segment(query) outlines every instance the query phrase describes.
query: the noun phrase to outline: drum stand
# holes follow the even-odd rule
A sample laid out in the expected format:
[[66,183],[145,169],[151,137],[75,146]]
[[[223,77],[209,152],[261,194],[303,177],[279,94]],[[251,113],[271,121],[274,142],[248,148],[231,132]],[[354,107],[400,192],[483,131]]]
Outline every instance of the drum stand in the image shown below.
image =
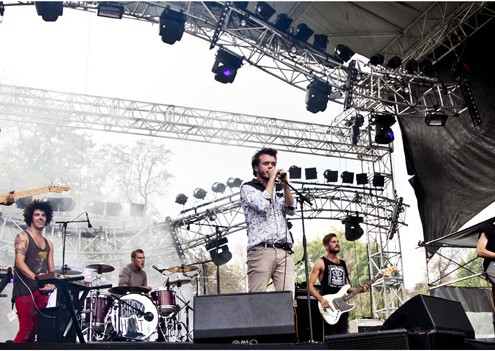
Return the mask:
[[[186,320],[186,324],[179,319],[177,323],[178,335],[179,340],[177,341],[184,342],[192,342],[192,338],[191,335],[192,331],[189,330],[189,312],[192,311],[194,312],[194,309],[189,306],[190,302],[191,301],[187,301],[187,302],[177,295],[176,297],[185,305],[178,309],[180,310],[176,313],[179,314],[181,310],[185,309]],[[183,336],[181,332],[182,328],[183,325],[185,329],[185,336]]]

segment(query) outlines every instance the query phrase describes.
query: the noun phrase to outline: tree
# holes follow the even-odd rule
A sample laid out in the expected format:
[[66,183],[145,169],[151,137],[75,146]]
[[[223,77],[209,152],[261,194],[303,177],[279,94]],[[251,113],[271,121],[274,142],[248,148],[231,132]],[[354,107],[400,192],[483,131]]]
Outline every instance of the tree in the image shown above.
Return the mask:
[[476,250],[472,248],[467,255],[466,259],[461,259],[460,264],[463,268],[458,271],[456,275],[456,279],[461,281],[452,284],[456,286],[469,287],[476,287],[485,286],[484,279],[480,276],[472,277],[482,271],[483,259],[477,257]]

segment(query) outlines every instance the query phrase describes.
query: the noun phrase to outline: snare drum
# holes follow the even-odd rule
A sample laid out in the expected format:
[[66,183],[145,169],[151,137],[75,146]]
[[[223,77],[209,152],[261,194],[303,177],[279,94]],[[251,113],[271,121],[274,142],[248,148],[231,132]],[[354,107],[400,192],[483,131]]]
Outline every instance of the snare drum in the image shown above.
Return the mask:
[[105,318],[109,310],[112,305],[112,297],[109,295],[101,294],[97,296],[91,296],[86,298],[86,309],[85,323],[89,324],[91,317],[91,325],[96,328],[104,326]]
[[151,297],[157,306],[160,315],[167,315],[171,313],[176,311],[178,308],[175,301],[175,292],[171,290],[163,289],[159,289],[151,292]]
[[152,300],[148,296],[137,294],[127,294],[114,302],[111,313],[111,321],[114,331],[121,334],[123,338],[138,340],[144,340],[150,337],[156,330],[158,323],[158,315],[157,310]]

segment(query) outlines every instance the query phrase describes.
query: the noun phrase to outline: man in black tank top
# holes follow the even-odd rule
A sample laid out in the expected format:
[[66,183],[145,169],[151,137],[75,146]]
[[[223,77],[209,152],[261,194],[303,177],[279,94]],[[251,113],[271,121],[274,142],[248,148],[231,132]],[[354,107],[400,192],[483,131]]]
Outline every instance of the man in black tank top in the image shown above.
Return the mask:
[[[345,261],[336,257],[340,250],[340,245],[336,234],[330,233],[325,236],[322,241],[326,251],[326,254],[315,262],[309,277],[309,283],[308,285],[311,295],[317,299],[323,308],[330,308],[329,302],[323,295],[336,294],[350,281]],[[324,323],[324,335],[348,333],[348,311],[341,314],[336,323],[332,324]],[[315,283],[318,278],[321,285],[320,293],[315,287]],[[350,287],[345,293],[352,293],[356,288]]]
[[[483,258],[483,265],[484,271],[492,285],[491,294],[492,292],[492,305],[495,300],[495,268],[492,263],[495,262],[495,222],[487,222],[482,228],[479,235],[477,245],[477,256]],[[492,314],[494,329],[495,331],[495,305],[493,305],[493,310]]]
[[19,330],[14,340],[15,343],[30,342],[35,342],[37,322],[37,315],[40,308],[46,307],[49,298],[48,294],[54,287],[50,284],[45,285],[42,289],[38,288],[36,276],[42,273],[54,273],[53,244],[48,240],[43,237],[43,231],[46,225],[51,222],[53,214],[53,209],[49,202],[37,200],[34,200],[26,206],[23,214],[26,225],[30,228],[19,233],[15,239],[15,252],[14,281],[12,299],[15,303],[19,324]]

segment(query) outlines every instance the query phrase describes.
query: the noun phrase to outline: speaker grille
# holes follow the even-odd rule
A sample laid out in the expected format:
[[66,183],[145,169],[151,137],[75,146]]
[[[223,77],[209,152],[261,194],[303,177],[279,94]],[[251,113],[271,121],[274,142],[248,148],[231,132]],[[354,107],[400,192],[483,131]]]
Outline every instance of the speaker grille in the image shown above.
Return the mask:
[[325,337],[328,345],[329,349],[360,350],[380,350],[388,349],[386,350],[409,349],[409,344],[405,329],[399,330],[373,332],[365,332],[357,334],[330,335]]

